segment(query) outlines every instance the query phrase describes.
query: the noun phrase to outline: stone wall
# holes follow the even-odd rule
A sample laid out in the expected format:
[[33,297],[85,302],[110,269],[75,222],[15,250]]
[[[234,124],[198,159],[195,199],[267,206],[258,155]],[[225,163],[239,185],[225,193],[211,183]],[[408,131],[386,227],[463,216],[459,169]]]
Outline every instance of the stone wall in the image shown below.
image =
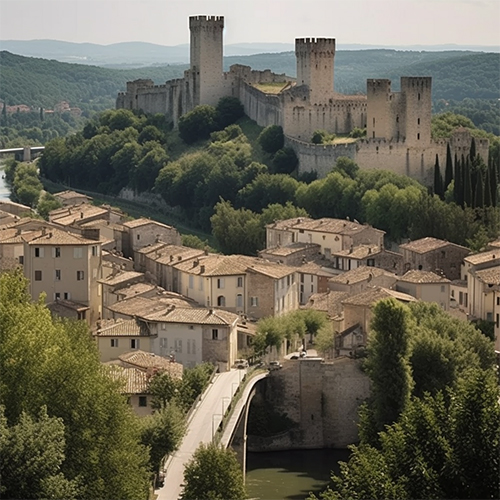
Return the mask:
[[271,372],[266,381],[266,388],[264,396],[268,404],[272,404],[276,411],[285,414],[298,425],[289,432],[266,439],[252,440],[252,451],[262,451],[272,449],[280,449],[321,448],[325,447],[342,448],[358,441],[357,426],[358,418],[357,413],[359,405],[369,396],[369,378],[360,371],[358,361],[345,358],[326,363],[320,358],[307,359],[286,361],[282,370]]

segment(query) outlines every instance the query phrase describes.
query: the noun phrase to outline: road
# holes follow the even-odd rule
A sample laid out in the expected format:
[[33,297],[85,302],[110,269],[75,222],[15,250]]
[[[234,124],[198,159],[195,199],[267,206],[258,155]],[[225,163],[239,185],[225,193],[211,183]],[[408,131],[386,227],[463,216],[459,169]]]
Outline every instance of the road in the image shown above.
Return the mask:
[[155,491],[158,500],[177,500],[181,494],[185,464],[190,460],[200,443],[211,443],[214,434],[222,420],[222,413],[226,411],[233,395],[236,391],[246,372],[246,369],[233,369],[233,370],[216,375],[213,382],[203,396],[188,422],[188,429],[179,449],[167,462],[167,468],[163,487]]

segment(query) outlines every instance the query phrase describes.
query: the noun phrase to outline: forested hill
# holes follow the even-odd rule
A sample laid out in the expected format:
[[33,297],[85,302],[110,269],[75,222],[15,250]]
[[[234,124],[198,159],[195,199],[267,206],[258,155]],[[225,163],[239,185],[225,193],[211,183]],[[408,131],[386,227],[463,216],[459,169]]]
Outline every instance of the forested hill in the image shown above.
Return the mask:
[[[433,96],[435,100],[442,99],[461,100],[465,98],[484,99],[498,99],[500,95],[500,54],[456,51],[433,52],[379,50],[337,51],[335,59],[335,90],[344,93],[365,93],[367,78],[389,78],[393,80],[393,89],[398,90],[400,76],[433,76]],[[75,64],[63,63],[52,60],[25,57],[2,51],[0,55],[0,99],[5,100],[9,105],[20,104],[50,108],[57,102],[63,100],[69,101],[72,106],[96,110],[113,107],[117,92],[125,89],[125,81],[141,78],[150,78],[158,83],[181,76],[187,65],[159,66],[122,70]],[[295,74],[295,56],[293,52],[227,57],[225,61],[226,68],[235,63],[245,64],[257,69],[270,69],[278,73]]]
[[167,80],[180,77],[188,66],[182,65],[176,65],[123,70],[110,69],[87,65],[64,63],[52,60],[20,56],[4,51],[0,51],[0,99],[5,101],[8,105],[21,104],[37,107],[51,108],[58,102],[64,100],[69,102],[72,107],[79,107],[84,110],[91,110],[100,111],[114,106],[117,93],[125,88],[126,81],[142,78],[150,78],[158,84],[163,83]]

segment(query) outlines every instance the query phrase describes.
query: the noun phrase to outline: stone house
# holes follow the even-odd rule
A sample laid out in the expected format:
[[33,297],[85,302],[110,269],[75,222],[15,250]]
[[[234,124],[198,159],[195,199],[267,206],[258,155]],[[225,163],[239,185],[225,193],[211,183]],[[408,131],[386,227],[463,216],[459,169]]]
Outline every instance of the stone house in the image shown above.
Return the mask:
[[352,248],[361,245],[374,245],[382,247],[385,232],[374,228],[368,225],[364,225],[352,221],[328,218],[324,218],[316,220],[301,217],[275,222],[266,226],[266,247],[286,246],[297,242],[318,244],[321,252],[327,259],[331,258],[332,253]]
[[321,245],[297,242],[284,246],[280,246],[269,248],[259,251],[259,256],[262,258],[272,262],[280,263],[291,266],[299,266],[307,262],[316,260],[321,254]]
[[299,303],[298,284],[297,269],[292,267],[263,261],[264,262],[256,262],[248,267],[246,271],[248,292],[246,313],[250,319],[257,320],[263,317],[272,316],[279,316],[298,309]]
[[93,333],[93,337],[97,344],[101,362],[106,362],[118,359],[123,354],[139,350],[150,352],[150,332],[147,324],[136,319],[130,319],[126,320],[121,319],[117,320],[106,320],[99,322],[97,330]]
[[376,286],[378,287],[371,287],[362,292],[352,296],[342,301],[344,313],[344,320],[343,329],[336,337],[336,347],[337,355],[351,354],[358,348],[366,346],[373,316],[373,309],[377,302],[383,299],[392,298],[404,303],[415,302],[415,298],[407,294],[393,290]]
[[142,248],[146,246],[160,241],[171,244],[177,245],[181,245],[181,237],[176,228],[161,223],[156,221],[144,218],[140,218],[123,223],[126,232],[123,243],[123,252],[126,257],[131,257],[135,259],[135,253]]
[[[102,316],[101,305],[100,288],[98,280],[101,276],[101,242],[97,240],[87,239],[75,234],[52,228],[43,228],[36,237],[31,236],[24,238],[24,273],[29,281],[29,291],[33,299],[37,300],[41,293],[45,294],[47,303],[60,300],[69,301],[88,308],[88,310],[77,314],[78,319],[84,319],[92,325]],[[70,309],[67,314],[74,317],[74,309]]]
[[495,307],[496,293],[500,287],[500,265],[495,265],[490,267],[481,269],[473,269],[468,272],[468,277],[469,315],[469,319],[482,319],[491,322],[496,321],[495,314]]
[[297,271],[299,279],[299,304],[302,305],[306,304],[310,296],[317,293],[322,293],[328,291],[328,279],[335,275],[333,269],[320,265],[325,261],[318,261],[316,262],[308,262],[297,267]]
[[400,250],[403,255],[403,266],[404,272],[413,269],[434,272],[438,274],[442,274],[447,278],[451,280],[460,279],[461,275],[461,266],[464,258],[470,254],[470,249],[450,242],[430,237],[420,239],[400,245]]
[[450,280],[429,271],[410,270],[402,276],[397,278],[396,286],[396,290],[405,293],[425,302],[434,302],[440,305],[447,312],[450,307]]
[[33,212],[31,208],[28,206],[14,202],[10,200],[2,199],[4,200],[0,200],[0,210],[8,213],[15,216],[21,217],[25,214],[28,214]]
[[401,274],[403,265],[403,255],[390,251],[377,245],[359,245],[348,249],[332,252],[330,259],[334,268],[339,270],[346,271],[362,266],[374,267],[384,269],[392,273]]
[[351,296],[363,291],[370,287],[379,286],[386,288],[391,288],[396,282],[397,278],[395,274],[389,272],[379,268],[362,266],[328,279],[328,286],[330,290],[337,291],[348,292]]
[[79,205],[85,203],[90,203],[92,200],[92,198],[84,194],[80,193],[70,190],[65,190],[67,191],[63,191],[56,193],[54,193],[54,197],[64,206],[70,206]]

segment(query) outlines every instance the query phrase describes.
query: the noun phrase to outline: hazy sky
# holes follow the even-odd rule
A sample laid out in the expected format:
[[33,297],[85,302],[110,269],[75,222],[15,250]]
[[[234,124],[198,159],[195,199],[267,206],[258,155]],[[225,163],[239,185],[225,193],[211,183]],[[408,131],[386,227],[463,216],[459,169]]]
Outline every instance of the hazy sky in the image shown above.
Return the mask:
[[384,45],[444,44],[485,45],[500,45],[500,0],[253,0],[0,0],[0,39],[48,39],[105,44],[127,41],[141,41],[167,45],[183,44],[189,42],[188,15],[225,15],[225,43],[252,42],[293,42],[295,38],[308,36],[336,38],[339,44],[354,43]]

